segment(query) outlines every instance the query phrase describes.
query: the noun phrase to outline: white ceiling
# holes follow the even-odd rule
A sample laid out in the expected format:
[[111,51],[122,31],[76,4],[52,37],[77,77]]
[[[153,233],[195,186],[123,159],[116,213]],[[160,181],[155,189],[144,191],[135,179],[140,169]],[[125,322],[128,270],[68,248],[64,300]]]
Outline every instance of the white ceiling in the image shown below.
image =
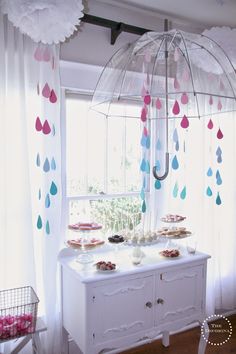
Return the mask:
[[217,26],[225,26],[236,27],[236,0],[121,0],[117,1],[111,0],[105,0],[104,2],[115,4],[117,6],[125,6],[137,8],[157,13],[171,19],[185,20],[194,24],[198,23],[206,27]]

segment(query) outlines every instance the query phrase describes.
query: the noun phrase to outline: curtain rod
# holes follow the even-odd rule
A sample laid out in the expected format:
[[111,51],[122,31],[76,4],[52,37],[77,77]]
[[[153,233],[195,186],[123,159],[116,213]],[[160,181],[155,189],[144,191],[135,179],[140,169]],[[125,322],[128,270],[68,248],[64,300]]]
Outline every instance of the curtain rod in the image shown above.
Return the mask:
[[151,30],[131,25],[120,22],[118,22],[111,20],[91,15],[87,14],[84,14],[84,15],[81,19],[83,22],[95,25],[104,27],[112,29],[111,30],[111,42],[110,40],[111,46],[115,44],[116,40],[121,33],[121,32],[125,32],[140,35],[142,35],[147,32],[151,31]]

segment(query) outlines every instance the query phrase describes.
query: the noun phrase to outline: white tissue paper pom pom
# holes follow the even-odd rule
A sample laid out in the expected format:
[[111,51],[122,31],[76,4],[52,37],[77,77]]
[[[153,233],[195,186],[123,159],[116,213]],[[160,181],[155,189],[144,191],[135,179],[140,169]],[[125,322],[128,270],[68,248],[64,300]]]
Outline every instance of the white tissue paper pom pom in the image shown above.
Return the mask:
[[49,44],[63,42],[66,38],[71,36],[76,29],[76,27],[80,22],[80,18],[84,16],[83,11],[82,13],[83,7],[82,0],[4,0],[0,0],[0,4],[2,12],[8,15],[8,19],[12,22],[14,26],[19,28],[22,33],[26,34],[36,42],[41,42],[45,44]]

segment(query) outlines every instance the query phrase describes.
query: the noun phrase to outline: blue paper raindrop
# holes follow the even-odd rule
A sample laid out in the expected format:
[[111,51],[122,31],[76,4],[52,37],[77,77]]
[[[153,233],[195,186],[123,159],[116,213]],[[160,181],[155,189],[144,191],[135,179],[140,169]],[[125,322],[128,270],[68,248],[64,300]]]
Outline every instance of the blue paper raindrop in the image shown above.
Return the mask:
[[146,138],[146,148],[149,149],[150,147],[150,138],[149,134]]
[[146,162],[144,158],[143,158],[140,166],[140,170],[143,172],[147,171],[146,170]]
[[176,143],[178,140],[178,133],[176,128],[175,127],[173,134],[173,141]]
[[143,184],[142,188],[145,189],[146,187],[146,180],[145,175],[143,179]]
[[145,200],[145,193],[143,188],[142,187],[140,194],[140,198],[143,200]]
[[146,211],[146,204],[145,199],[142,204],[142,213],[145,213]]
[[36,160],[36,164],[39,168],[40,164],[40,156],[38,152],[37,155]]
[[186,186],[184,186],[184,187],[180,194],[180,197],[183,201],[186,197]]
[[176,198],[178,194],[178,186],[177,181],[174,186],[173,193],[173,197]]
[[219,173],[217,178],[216,181],[217,185],[221,185],[222,183],[222,179],[220,175],[220,173]]
[[50,207],[50,199],[49,194],[47,194],[45,200],[45,207],[48,208]]
[[158,190],[161,189],[161,182],[158,180],[156,180],[154,186],[156,187],[154,188]]
[[48,158],[46,158],[44,163],[43,168],[44,172],[48,172],[50,169],[49,161]]
[[220,178],[220,174],[218,169],[216,172],[216,179]]
[[222,154],[222,150],[221,149],[219,145],[216,151],[216,154],[217,156]]
[[51,161],[51,168],[52,170],[56,170],[56,163],[54,157],[53,157]]
[[56,184],[52,181],[50,188],[50,194],[52,195],[56,195],[57,193],[57,188]]
[[178,151],[179,151],[179,141],[177,141],[175,145],[175,150]]
[[207,172],[207,176],[210,177],[213,175],[213,171],[212,170],[210,166]]
[[172,161],[172,168],[175,170],[177,170],[179,166],[179,165],[176,155],[175,155]]
[[216,202],[217,205],[221,205],[222,202],[218,191],[217,195]]
[[145,169],[147,174],[151,173],[150,172],[150,164],[148,160],[146,162],[146,169]]
[[147,138],[143,133],[141,140],[141,146],[146,147],[146,142]]
[[207,196],[210,196],[208,197],[212,196],[212,191],[210,187],[208,185],[206,192]]
[[222,163],[222,156],[220,155],[217,156],[217,161],[218,163]]
[[159,138],[158,139],[156,145],[156,149],[159,150],[161,150],[161,142]]
[[42,228],[42,220],[40,215],[38,215],[37,224],[37,228],[40,229]]
[[46,226],[46,232],[49,236],[50,232],[50,227],[49,222],[47,219]]
[[156,171],[160,171],[161,169],[161,165],[159,160],[157,160],[156,163],[155,168],[156,166]]

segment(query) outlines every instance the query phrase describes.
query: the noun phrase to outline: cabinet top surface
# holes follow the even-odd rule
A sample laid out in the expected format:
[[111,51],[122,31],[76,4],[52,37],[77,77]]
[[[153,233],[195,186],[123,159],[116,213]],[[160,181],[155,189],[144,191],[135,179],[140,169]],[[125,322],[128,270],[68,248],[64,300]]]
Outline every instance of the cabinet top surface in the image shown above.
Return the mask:
[[[211,256],[197,251],[193,256],[188,254],[185,248],[180,249],[181,255],[177,258],[164,258],[158,254],[164,248],[162,244],[158,244],[140,248],[144,254],[141,264],[137,266],[132,264],[132,257],[133,247],[121,245],[117,249],[112,245],[108,244],[91,252],[94,260],[93,263],[86,264],[84,265],[77,262],[76,258],[79,252],[69,248],[62,249],[58,258],[61,265],[71,270],[80,281],[85,283],[98,281],[113,278],[118,278],[121,276],[132,275],[152,271],[163,271],[172,269],[173,271],[175,267],[184,266],[189,267],[198,263],[201,263],[207,260]],[[117,271],[107,273],[105,272],[98,272],[94,264],[100,260],[109,261],[117,265]]]

